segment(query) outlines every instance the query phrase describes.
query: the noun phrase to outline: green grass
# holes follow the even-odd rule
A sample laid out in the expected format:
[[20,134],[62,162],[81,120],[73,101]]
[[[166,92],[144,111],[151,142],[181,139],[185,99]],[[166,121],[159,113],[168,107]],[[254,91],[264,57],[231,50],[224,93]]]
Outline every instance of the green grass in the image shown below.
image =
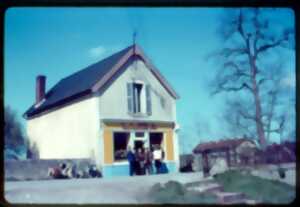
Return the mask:
[[152,186],[150,190],[149,194],[152,199],[153,203],[164,204],[207,204],[216,203],[216,197],[210,194],[187,191],[185,187],[181,184],[179,182],[173,181],[168,181],[163,187],[162,185],[158,183]]
[[216,175],[215,178],[216,181],[224,186],[224,191],[229,192],[241,192],[246,194],[250,198],[254,199],[259,200],[265,203],[271,203],[275,204],[284,203],[291,203],[295,198],[296,194],[295,190],[297,190],[293,186],[277,181],[269,180],[265,179],[249,174],[242,174],[236,170],[232,170]]

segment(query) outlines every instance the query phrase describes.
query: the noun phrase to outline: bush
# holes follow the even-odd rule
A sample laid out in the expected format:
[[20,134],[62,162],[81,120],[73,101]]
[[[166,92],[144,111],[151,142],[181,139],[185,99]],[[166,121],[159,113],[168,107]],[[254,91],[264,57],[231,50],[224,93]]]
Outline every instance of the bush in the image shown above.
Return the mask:
[[245,194],[250,198],[262,201],[262,202],[267,203],[277,204],[281,203],[288,203],[292,202],[295,198],[296,194],[295,187],[282,182],[264,179],[256,176],[250,175],[244,175],[239,172],[235,170],[231,170],[224,173],[216,175],[214,179],[224,187],[224,191],[229,192],[240,192]]
[[149,192],[150,197],[151,197],[153,202],[156,203],[165,203],[180,204],[195,203],[193,204],[200,203],[216,203],[216,198],[215,196],[204,193],[200,193],[188,191],[183,185],[178,182],[174,181],[169,181],[163,186],[159,183],[154,184],[151,188]]
[[27,159],[39,159],[39,151],[36,143],[34,142],[30,142],[28,139],[27,141]]
[[284,179],[286,175],[285,176],[285,171],[287,171],[283,168],[279,167],[277,170],[279,175],[281,179]]
[[182,197],[184,195],[185,191],[184,187],[179,183],[174,181],[169,181],[163,186],[160,184],[159,183],[154,185],[150,190],[150,194],[156,203],[174,203],[175,199],[181,199],[178,197]]
[[[14,151],[16,155],[22,154],[21,153],[21,149],[26,146],[25,145],[25,136],[23,133],[21,124],[19,120],[17,119],[16,112],[9,107],[5,105],[4,114],[4,141],[4,148],[5,150]],[[9,156],[5,158],[10,158]]]

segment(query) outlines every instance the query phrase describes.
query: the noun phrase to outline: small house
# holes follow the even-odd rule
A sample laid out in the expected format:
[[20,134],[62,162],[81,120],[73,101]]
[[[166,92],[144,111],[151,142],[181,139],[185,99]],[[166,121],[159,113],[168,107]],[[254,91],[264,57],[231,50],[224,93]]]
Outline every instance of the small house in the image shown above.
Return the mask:
[[154,65],[150,61],[139,47],[134,44],[100,61],[62,79],[46,93],[46,76],[38,76],[36,80],[36,102],[24,113],[24,117],[27,121],[27,134],[31,143],[35,144],[39,152],[39,159],[74,159],[89,158],[94,160],[104,177],[109,176],[128,175],[128,163],[126,157],[126,150],[129,145],[133,148],[150,147],[157,144],[161,146],[165,152],[165,162],[170,172],[178,172],[179,164],[179,155],[177,131],[178,127],[176,116],[176,101],[179,97],[175,91]]

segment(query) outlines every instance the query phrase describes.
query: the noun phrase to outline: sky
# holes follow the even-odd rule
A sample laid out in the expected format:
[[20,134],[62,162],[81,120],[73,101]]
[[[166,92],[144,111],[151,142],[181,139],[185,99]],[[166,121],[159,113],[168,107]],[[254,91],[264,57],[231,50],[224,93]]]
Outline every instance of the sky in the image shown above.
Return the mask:
[[[22,118],[22,114],[35,102],[35,79],[37,75],[42,74],[47,76],[47,90],[56,84],[59,80],[132,44],[133,32],[137,31],[137,43],[179,94],[180,98],[177,102],[177,117],[180,128],[180,153],[191,152],[192,148],[201,141],[211,140],[228,136],[228,130],[221,120],[221,115],[224,108],[224,95],[211,96],[209,83],[214,76],[217,70],[215,63],[207,60],[207,56],[221,46],[222,42],[216,33],[218,24],[222,23],[220,16],[223,8],[112,8],[108,7],[102,8],[32,8],[11,8],[6,11],[5,16],[4,51],[4,103],[16,111],[18,118],[25,128],[26,121]],[[293,97],[295,86],[295,65],[294,52],[289,52],[287,58],[288,65],[281,83],[287,88],[287,96]],[[277,14],[277,18],[283,17],[283,24],[294,23],[293,15],[290,10],[284,10]],[[195,128],[196,124],[202,127]]]

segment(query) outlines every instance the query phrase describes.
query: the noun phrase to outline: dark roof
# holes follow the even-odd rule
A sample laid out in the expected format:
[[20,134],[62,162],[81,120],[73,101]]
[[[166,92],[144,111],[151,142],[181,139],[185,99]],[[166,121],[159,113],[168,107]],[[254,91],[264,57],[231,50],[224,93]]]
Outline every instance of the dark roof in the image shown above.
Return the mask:
[[[119,68],[114,68],[121,60],[125,58],[126,55],[132,55],[133,53],[128,52],[134,51],[137,47],[136,45],[132,45],[110,56],[75,73],[61,80],[53,87],[46,93],[44,102],[39,105],[41,106],[35,107],[36,104],[34,104],[24,113],[24,117],[28,118],[35,115],[52,108],[75,99],[84,95],[92,93],[95,86],[100,80],[105,79],[108,74],[115,75],[113,69],[117,69]],[[174,90],[172,90],[168,83],[165,82],[165,78],[164,80],[160,74],[157,75],[162,78],[163,84],[166,84],[166,88],[170,90],[176,98],[178,98]],[[143,57],[143,54],[137,54],[139,55]],[[157,73],[159,71],[153,71]],[[139,49],[140,53],[142,51]]]
[[279,143],[273,143],[267,146],[264,152],[263,152],[268,161],[269,162],[273,163],[274,162],[291,162],[295,161],[296,157],[295,146],[296,143],[288,142],[284,142],[286,143],[277,144]]
[[213,141],[205,143],[198,144],[194,149],[193,152],[196,153],[202,153],[202,152],[211,150],[214,151],[220,150],[226,148],[234,148],[238,146],[242,143],[246,141],[249,141],[254,143],[253,140],[246,138],[236,138],[234,139],[228,139],[216,141]]

